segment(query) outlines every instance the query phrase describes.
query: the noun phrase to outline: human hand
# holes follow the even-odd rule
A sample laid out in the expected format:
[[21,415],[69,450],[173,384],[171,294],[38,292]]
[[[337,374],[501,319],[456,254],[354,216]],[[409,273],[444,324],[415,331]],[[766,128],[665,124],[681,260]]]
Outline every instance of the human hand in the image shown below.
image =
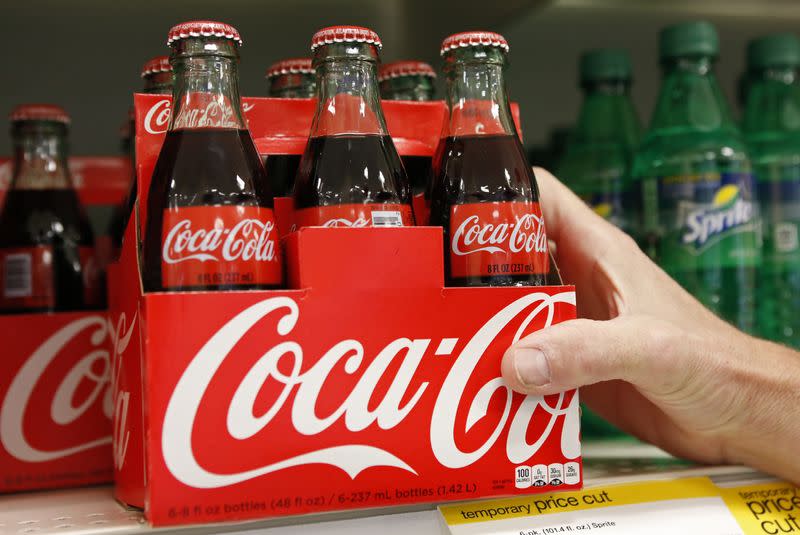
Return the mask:
[[503,377],[516,391],[542,396],[581,386],[580,397],[590,408],[620,428],[675,455],[707,463],[743,463],[800,482],[800,463],[796,454],[800,438],[796,420],[800,413],[800,353],[744,334],[711,313],[651,261],[626,234],[597,215],[546,170],[536,168],[548,237],[556,243],[556,258],[564,280],[577,288],[578,319],[559,324],[521,339],[505,353],[502,365]]

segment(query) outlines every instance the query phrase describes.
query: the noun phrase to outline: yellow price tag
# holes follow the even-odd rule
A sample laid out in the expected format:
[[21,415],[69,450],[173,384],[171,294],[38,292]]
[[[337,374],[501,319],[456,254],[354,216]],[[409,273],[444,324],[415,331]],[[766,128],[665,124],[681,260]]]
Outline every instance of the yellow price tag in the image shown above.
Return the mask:
[[719,488],[720,493],[726,504],[746,534],[773,535],[791,533],[800,534],[800,488],[785,482],[770,483],[730,488]]
[[719,497],[719,489],[706,477],[614,485],[588,489],[582,491],[535,495],[505,499],[464,503],[439,507],[447,524],[452,525],[502,519],[527,517],[602,508],[612,506],[629,505],[670,500],[711,497]]

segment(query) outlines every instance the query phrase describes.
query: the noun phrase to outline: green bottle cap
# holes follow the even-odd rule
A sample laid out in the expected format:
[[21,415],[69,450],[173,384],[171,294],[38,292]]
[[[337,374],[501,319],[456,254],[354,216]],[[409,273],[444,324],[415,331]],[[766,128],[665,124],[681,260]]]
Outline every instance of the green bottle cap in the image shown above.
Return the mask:
[[707,21],[690,21],[669,26],[661,30],[659,37],[660,58],[662,60],[685,56],[709,56],[716,57],[719,52],[719,39],[715,27]]
[[580,60],[580,81],[583,83],[607,80],[622,80],[629,81],[632,76],[632,69],[628,53],[624,50],[616,49],[597,49],[588,51],[581,55]]
[[796,66],[800,65],[800,39],[793,34],[787,33],[781,33],[779,34],[771,34],[749,42],[747,48],[747,53],[748,69],[761,69],[773,66]]

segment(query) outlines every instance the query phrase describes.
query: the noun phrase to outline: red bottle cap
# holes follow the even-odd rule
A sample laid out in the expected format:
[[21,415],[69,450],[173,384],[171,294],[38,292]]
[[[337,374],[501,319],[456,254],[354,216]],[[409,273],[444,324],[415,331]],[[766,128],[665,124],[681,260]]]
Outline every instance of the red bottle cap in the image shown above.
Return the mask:
[[436,73],[432,66],[427,63],[418,61],[398,61],[390,63],[384,64],[379,68],[379,81],[383,81],[389,79],[404,76],[413,76],[418,75],[436,78]]
[[22,104],[14,108],[9,115],[10,122],[27,121],[51,121],[66,124],[70,124],[70,117],[62,107],[50,104]]
[[356,26],[332,26],[320,30],[315,33],[312,38],[311,51],[320,46],[334,43],[349,42],[367,43],[375,45],[378,49],[382,49],[382,43],[377,33],[367,28]]
[[143,66],[141,72],[141,77],[143,78],[149,75],[159,73],[172,71],[168,56],[157,56],[147,61]]
[[509,52],[509,46],[505,38],[501,35],[497,33],[484,31],[471,31],[454,34],[448,37],[442,42],[440,54],[443,55],[450,50],[473,46],[490,46],[502,48],[505,52]]
[[172,27],[168,35],[167,45],[169,46],[181,39],[203,37],[217,37],[230,39],[237,42],[241,47],[242,43],[239,33],[235,28],[228,24],[214,21],[201,20],[185,22]]
[[270,78],[286,74],[295,74],[299,73],[306,74],[313,74],[315,71],[312,65],[312,60],[309,58],[291,58],[276,62],[269,67],[266,72],[266,77]]

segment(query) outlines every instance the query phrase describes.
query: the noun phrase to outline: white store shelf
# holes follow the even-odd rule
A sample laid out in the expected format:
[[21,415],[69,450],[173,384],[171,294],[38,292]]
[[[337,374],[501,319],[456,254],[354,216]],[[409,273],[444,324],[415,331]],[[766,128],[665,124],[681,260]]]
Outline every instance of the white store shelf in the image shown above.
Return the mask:
[[[431,506],[423,510],[400,512],[389,510],[360,511],[235,524],[222,524],[176,528],[153,529],[147,525],[140,511],[123,507],[113,499],[111,487],[101,486],[87,488],[28,493],[0,496],[0,534],[114,535],[148,533],[166,534],[171,533],[188,534],[237,533],[251,535],[387,535],[435,535],[444,532],[438,512]],[[586,444],[584,448],[586,487],[635,481],[709,475],[719,484],[732,483],[741,484],[761,481],[769,477],[742,467],[694,467],[670,457],[660,450],[641,444],[626,442]]]

